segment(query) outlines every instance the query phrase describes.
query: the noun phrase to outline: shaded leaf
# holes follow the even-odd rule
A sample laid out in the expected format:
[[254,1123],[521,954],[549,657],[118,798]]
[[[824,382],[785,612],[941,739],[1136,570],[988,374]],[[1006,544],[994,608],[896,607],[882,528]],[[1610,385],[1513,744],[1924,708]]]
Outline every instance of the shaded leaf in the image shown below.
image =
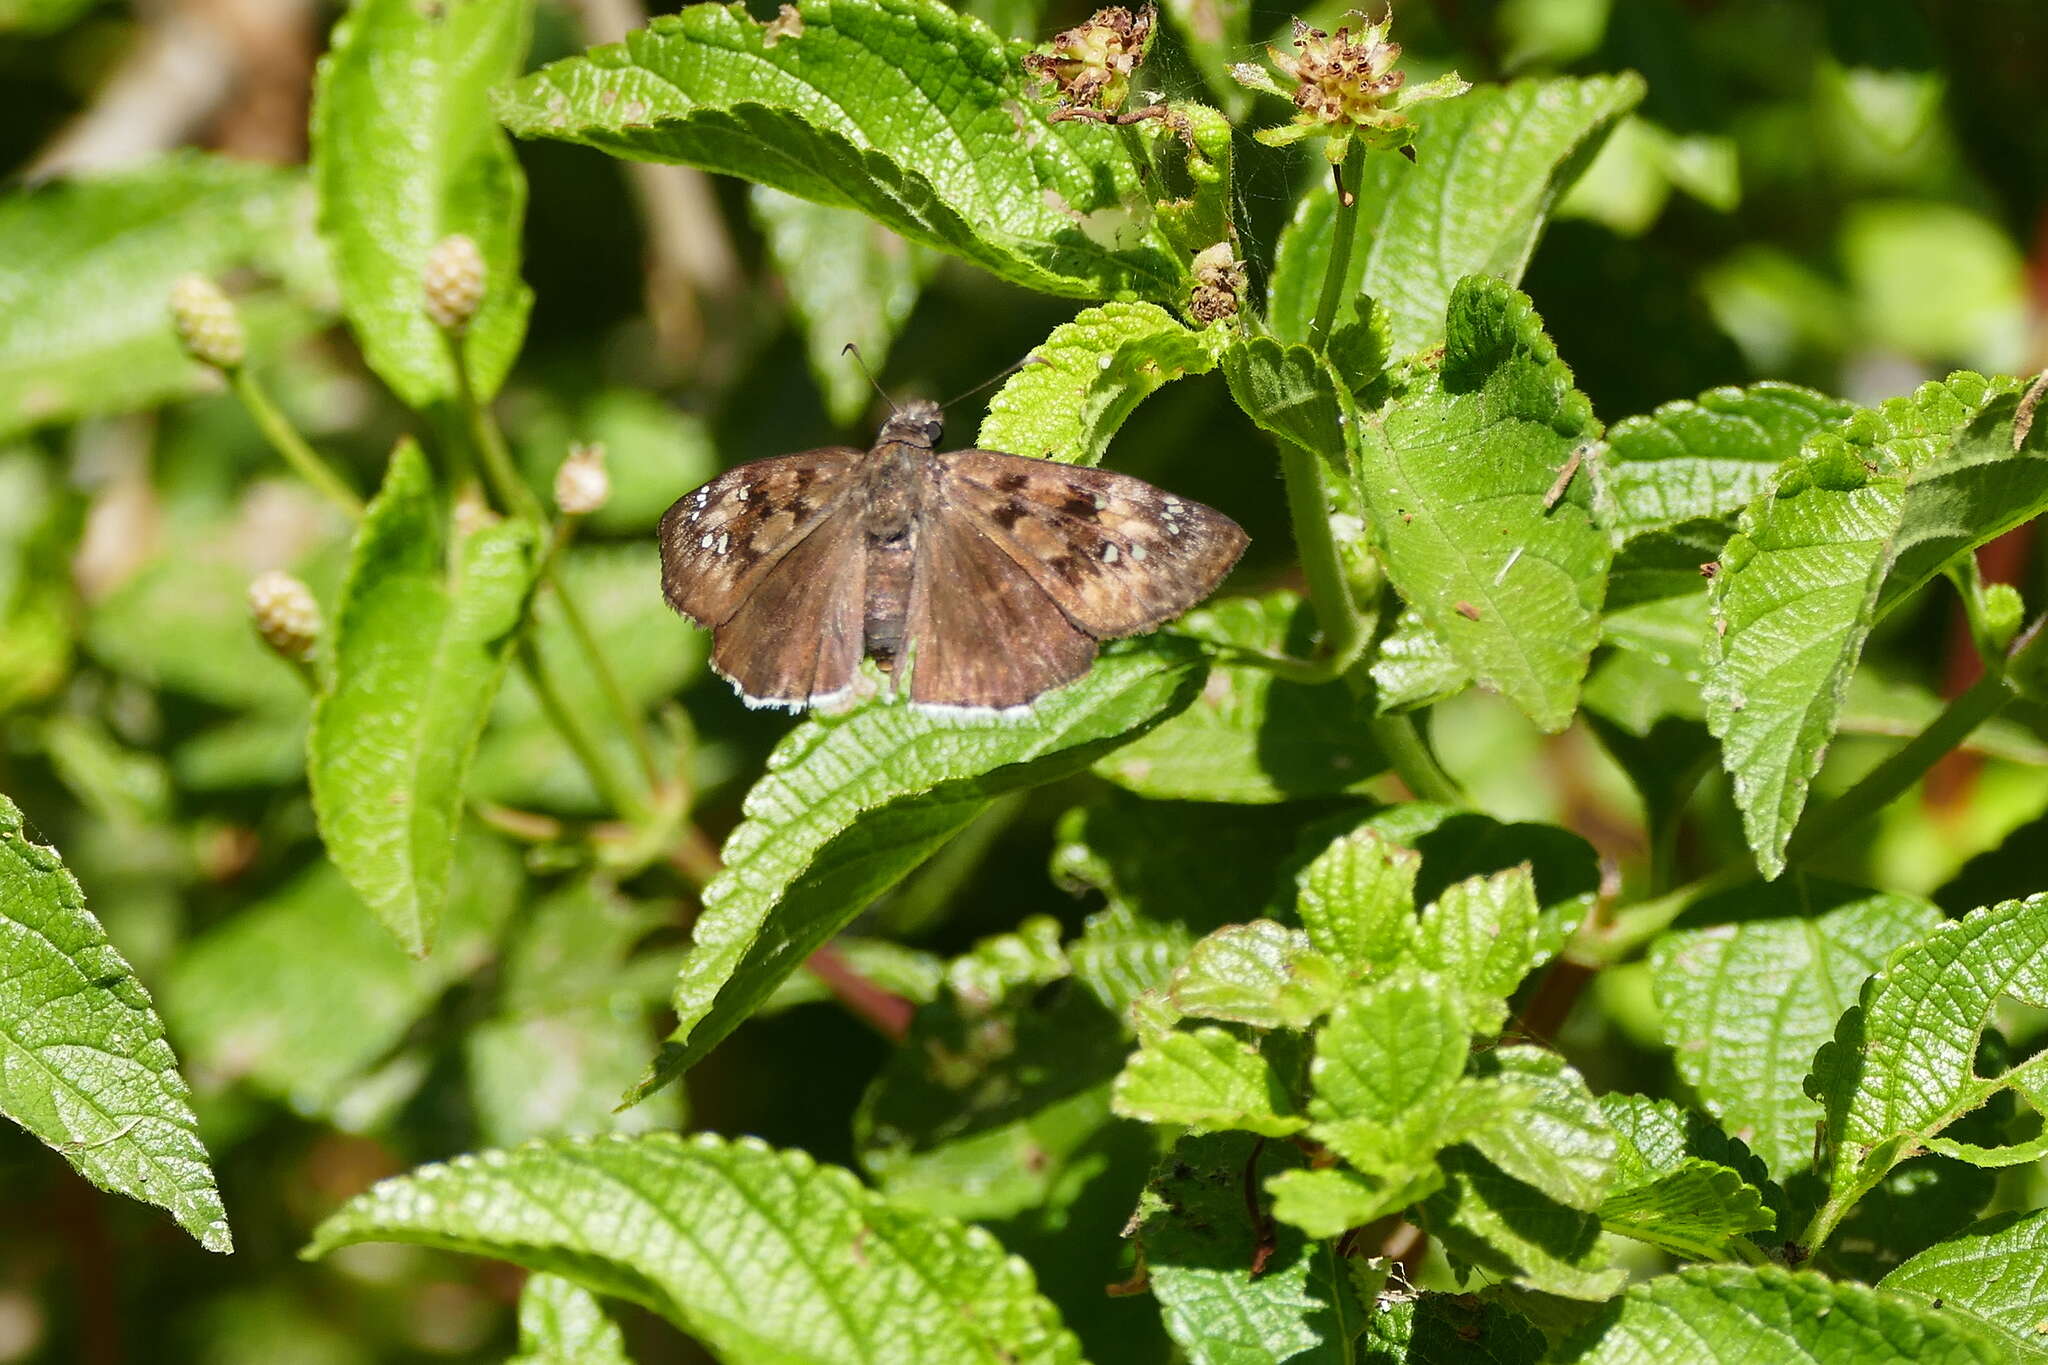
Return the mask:
[[163,1208],[208,1251],[231,1252],[231,1235],[185,1082],[149,995],[85,905],[83,892],[54,850],[31,840],[21,812],[5,795],[0,800],[0,989],[0,1112],[59,1153],[92,1184]]
[[844,1171],[752,1141],[648,1135],[542,1143],[460,1158],[382,1182],[342,1207],[316,1228],[308,1258],[365,1240],[413,1242],[495,1257],[562,1276],[593,1292],[642,1304],[733,1361],[865,1359],[936,1365],[1078,1362],[1078,1348],[1049,1303],[1035,1293],[1030,1272],[979,1229],[892,1207]]
[[1547,1356],[1548,1341],[1533,1324],[1502,1304],[1465,1295],[1425,1292],[1409,1300],[1382,1304],[1370,1317],[1358,1358],[1359,1365],[1405,1365],[1426,1361],[1434,1365],[1535,1365]]
[[1604,1300],[1615,1294],[1628,1279],[1625,1270],[1604,1268],[1607,1259],[1598,1241],[1598,1217],[1561,1205],[1530,1186],[1507,1175],[1470,1149],[1453,1147],[1441,1159],[1447,1186],[1423,1204],[1427,1228],[1441,1239],[1454,1262],[1471,1267],[1491,1278],[1506,1279],[1528,1288],[1573,1299]]

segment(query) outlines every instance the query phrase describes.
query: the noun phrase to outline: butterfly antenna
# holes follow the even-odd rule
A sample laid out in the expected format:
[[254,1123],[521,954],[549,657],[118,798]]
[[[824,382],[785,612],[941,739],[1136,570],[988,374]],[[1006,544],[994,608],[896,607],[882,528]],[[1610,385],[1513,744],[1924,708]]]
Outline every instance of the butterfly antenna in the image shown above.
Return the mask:
[[891,409],[893,413],[900,415],[900,410],[889,395],[875,379],[858,350],[857,344],[849,342],[842,347],[841,356],[851,355],[862,372],[876,392]]
[[1005,368],[987,380],[939,405],[942,410],[962,400],[973,396],[989,388],[1030,364],[1046,362],[1034,353],[1028,353],[1025,357]]

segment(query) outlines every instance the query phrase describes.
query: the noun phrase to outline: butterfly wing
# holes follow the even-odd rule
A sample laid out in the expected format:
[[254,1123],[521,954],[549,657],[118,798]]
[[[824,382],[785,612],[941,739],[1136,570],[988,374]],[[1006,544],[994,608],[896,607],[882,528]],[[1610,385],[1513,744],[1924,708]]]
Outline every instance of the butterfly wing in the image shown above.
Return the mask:
[[1249,540],[1239,526],[1222,513],[1121,473],[969,448],[940,455],[943,494],[982,534],[1005,551],[1077,627],[1100,640],[1137,633],[1174,618],[1209,595],[1236,562]]
[[748,705],[799,708],[836,701],[851,688],[863,651],[865,582],[863,533],[859,507],[849,501],[840,503],[750,580],[739,606],[714,630],[712,666],[733,683]]
[[1086,674],[1096,654],[1096,641],[1075,626],[1013,556],[968,520],[941,507],[923,520],[915,552],[905,628],[912,702],[930,706],[1004,709],[1024,705],[1044,691]]
[[745,464],[729,471],[676,501],[662,517],[659,527],[664,593],[672,607],[710,629],[732,618],[773,568],[819,527],[855,484],[850,476],[865,454],[851,448],[825,448]]

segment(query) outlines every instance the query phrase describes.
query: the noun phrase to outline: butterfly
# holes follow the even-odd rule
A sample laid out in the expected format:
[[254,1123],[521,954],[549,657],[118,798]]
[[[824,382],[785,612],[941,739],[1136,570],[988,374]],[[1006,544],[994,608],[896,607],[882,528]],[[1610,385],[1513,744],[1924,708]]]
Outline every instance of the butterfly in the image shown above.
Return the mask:
[[1248,544],[1244,532],[1228,516],[1124,474],[979,449],[936,452],[943,428],[939,405],[916,399],[886,420],[872,449],[826,448],[743,464],[680,498],[659,525],[664,595],[673,608],[713,632],[712,665],[752,707],[830,706],[852,696],[862,657],[872,657],[914,704],[929,708],[1015,709],[1090,670],[1100,641],[1142,632],[1177,616],[1212,592]]

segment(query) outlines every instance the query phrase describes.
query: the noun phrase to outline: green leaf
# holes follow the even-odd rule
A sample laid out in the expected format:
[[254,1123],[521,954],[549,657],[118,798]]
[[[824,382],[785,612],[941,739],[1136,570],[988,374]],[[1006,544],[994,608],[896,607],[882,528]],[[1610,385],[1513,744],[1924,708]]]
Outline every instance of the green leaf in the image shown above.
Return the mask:
[[1286,1360],[1308,1365],[1334,1365],[1348,1358],[1349,1339],[1361,1329],[1366,1315],[1328,1247],[1309,1240],[1289,1225],[1274,1226],[1248,1215],[1261,1171],[1297,1170],[1305,1158],[1290,1146],[1236,1133],[1182,1139],[1157,1169],[1140,1209],[1146,1212],[1138,1232],[1150,1283],[1170,1334],[1193,1365],[1275,1365]]
[[2042,1068],[2031,1061],[1996,1078],[1980,1078],[1975,1070],[1979,1048],[2002,998],[2037,1007],[2048,1006],[2048,892],[2022,901],[2008,901],[1942,924],[1921,941],[1897,951],[1863,984],[1860,1004],[1844,1014],[1833,1039],[1816,1054],[1808,1089],[1826,1108],[1826,1141],[1834,1162],[1828,1176],[1830,1204],[1845,1208],[1874,1185],[1898,1160],[2009,1085],[2031,1084]]
[[336,865],[398,941],[417,956],[430,948],[447,890],[449,866],[462,810],[465,771],[510,654],[537,568],[535,530],[524,522],[503,522],[473,530],[457,545],[448,583],[443,583],[442,516],[419,449],[407,440],[394,451],[385,483],[358,528],[333,625],[332,678],[315,705],[309,741],[309,780],[323,840]]
[[1420,962],[1463,989],[1465,1010],[1476,1034],[1497,1033],[1507,1018],[1507,1000],[1536,961],[1539,950],[1540,913],[1530,868],[1525,864],[1487,877],[1470,878],[1452,885],[1421,914],[1416,952]]
[[[1186,710],[1096,766],[1098,774],[1133,792],[1153,798],[1258,803],[1357,793],[1386,768],[1369,732],[1370,704],[1355,697],[1342,681],[1310,686],[1282,681],[1267,667],[1231,663],[1228,651],[1214,664],[1203,692]],[[1228,649],[1306,657],[1313,645],[1314,612],[1293,593],[1279,592],[1260,598],[1232,598],[1194,611],[1175,625],[1175,631]]]
[[1684,1260],[1735,1260],[1730,1244],[1747,1232],[1775,1227],[1775,1217],[1762,1203],[1760,1193],[1729,1168],[1690,1157],[1652,1183],[1611,1192],[1597,1210],[1606,1231],[1652,1245]]
[[253,354],[261,360],[292,336],[313,329],[334,307],[324,253],[305,223],[311,194],[302,173],[186,152],[103,178],[54,183],[0,200],[0,438],[43,423],[128,411],[220,387],[218,373],[187,358],[170,324],[169,299],[174,282],[189,272],[215,276],[247,269],[267,280],[266,287],[237,299]]
[[605,505],[578,521],[582,532],[651,537],[660,517],[682,491],[701,485],[722,472],[718,449],[704,419],[681,411],[656,394],[628,388],[603,389],[575,403],[561,402],[560,396],[542,391],[521,392],[518,424],[513,432],[524,472],[535,489],[549,489],[571,444],[586,443],[603,445],[611,492]]
[[[1765,1207],[1763,1221],[1755,1227],[1759,1242],[1782,1221],[1787,1208],[1786,1197],[1761,1160],[1744,1142],[1730,1136],[1697,1110],[1682,1109],[1674,1102],[1612,1091],[1600,1097],[1599,1105],[1618,1138],[1614,1180],[1602,1209],[1603,1222],[1607,1221],[1607,1207],[1626,1194],[1645,1193],[1654,1200],[1661,1181],[1692,1162],[1732,1171],[1737,1179],[1754,1191]],[[1748,1197],[1737,1193],[1728,1211],[1740,1211]],[[1635,1237],[1625,1225],[1613,1229]]]
[[1548,1356],[1548,1342],[1535,1325],[1500,1303],[1467,1295],[1425,1292],[1405,1301],[1398,1299],[1375,1306],[1357,1359],[1359,1365],[1420,1365],[1536,1365]]
[[1113,1123],[1108,1094],[1128,1047],[1118,1020],[1070,976],[1054,922],[1041,918],[1026,922],[1017,934],[986,941],[953,965],[948,987],[914,1018],[910,1032],[869,1087],[853,1122],[860,1162],[880,1190],[898,1206],[983,1222],[1044,1210],[1058,1212],[1080,1197],[1104,1129]]
[[[1416,110],[1415,162],[1389,155],[1368,156],[1355,217],[1356,243],[1349,265],[1337,320],[1351,318],[1361,292],[1378,302],[1391,319],[1395,356],[1406,356],[1442,340],[1446,305],[1462,277],[1484,273],[1514,284],[1523,273],[1558,195],[1575,179],[1614,123],[1643,97],[1642,78],[1626,75],[1516,82],[1504,87],[1478,87],[1457,99],[1430,104]],[[1270,287],[1270,323],[1283,339],[1305,340],[1327,267],[1335,203],[1334,189],[1323,183],[1304,196],[1281,242]]]
[[1415,884],[1415,900],[1425,904],[1437,900],[1452,883],[1474,876],[1490,875],[1525,862],[1531,867],[1541,912],[1536,967],[1551,959],[1593,904],[1602,880],[1598,857],[1585,839],[1559,827],[1537,823],[1503,823],[1475,813],[1424,802],[1408,802],[1385,808],[1361,822],[1382,838],[1416,851],[1424,860]]
[[1398,1178],[1375,1177],[1344,1168],[1285,1171],[1267,1181],[1266,1188],[1273,1198],[1272,1217],[1318,1239],[1335,1238],[1351,1228],[1362,1227],[1420,1201],[1441,1188],[1442,1178],[1434,1166],[1423,1166],[1401,1173]]
[[1776,467],[1796,455],[1805,439],[1844,420],[1855,411],[1855,405],[1796,385],[1767,381],[1744,388],[1720,387],[1701,394],[1698,399],[1663,404],[1648,416],[1631,417],[1615,424],[1608,434],[1609,449],[1597,466],[1597,499],[1602,521],[1620,540],[1694,520],[1729,518],[1767,491]]
[[2011,1358],[1987,1332],[1900,1295],[1778,1268],[1694,1267],[1632,1286],[1622,1300],[1558,1350],[1556,1358],[1584,1365],[1668,1365],[1680,1349],[1689,1365],[1743,1365],[1766,1358],[1774,1365],[1818,1365],[1910,1361],[1918,1365],[2002,1365]]
[[426,960],[412,958],[377,924],[333,867],[320,863],[185,945],[171,966],[163,986],[165,1017],[191,1061],[192,1074],[202,1091],[216,1091],[237,1080],[282,1100],[303,1116],[333,1118],[354,1084],[387,1057],[451,984],[473,973],[494,954],[499,928],[518,902],[521,886],[517,860],[505,846],[479,836],[463,841],[440,943]]
[[50,694],[69,672],[77,615],[68,565],[83,521],[83,500],[64,487],[62,478],[37,454],[23,447],[0,451],[0,715]]
[[1145,190],[1116,130],[1083,121],[1049,123],[1016,58],[1021,50],[933,0],[813,0],[797,8],[801,32],[767,31],[736,7],[702,6],[659,18],[623,42],[559,61],[515,83],[499,103],[500,117],[520,136],[560,138],[633,159],[684,163],[745,178],[823,205],[856,209],[906,238],[960,256],[1017,285],[1067,297],[1182,300],[1188,269],[1148,220]]
[[894,1208],[843,1171],[754,1141],[651,1136],[559,1141],[469,1156],[387,1180],[345,1205],[316,1228],[308,1258],[363,1241],[402,1241],[490,1256],[563,1276],[593,1292],[647,1306],[730,1362],[864,1359],[935,1365],[1079,1362],[1078,1348],[1051,1305],[1035,1292],[1030,1271],[978,1228]]
[[742,1021],[811,952],[973,819],[993,797],[1082,770],[1108,750],[1184,707],[1201,685],[1204,665],[1191,646],[1161,636],[1107,652],[1086,678],[1041,697],[1023,717],[928,714],[896,701],[880,700],[840,717],[815,717],[792,731],[769,757],[768,772],[747,796],[747,817],[722,850],[726,869],[703,891],[703,910],[673,998],[679,1023],[652,1072],[635,1093],[641,1097],[678,1076]]
[[862,362],[875,371],[883,370],[891,347],[914,308],[932,260],[926,252],[851,210],[822,206],[765,186],[755,186],[749,200],[770,258],[787,289],[791,308],[804,336],[806,354],[829,415],[841,426],[858,422],[873,399],[869,380],[843,348],[856,346]]
[[597,1297],[570,1280],[547,1272],[530,1275],[521,1291],[518,1306],[519,1352],[507,1365],[631,1365],[620,1327],[606,1314]]
[[1842,1011],[1854,1002],[1863,982],[1891,952],[1925,935],[1943,921],[1938,909],[1915,898],[1808,881],[1800,886],[1749,887],[1701,902],[1692,918],[1711,927],[1670,931],[1653,943],[1649,960],[1666,1041],[1674,1048],[1676,1068],[1711,1113],[1747,1144],[1781,1182],[1810,1163],[1821,1107],[1799,1089],[1817,1049],[1831,1037]]
[[0,0],[0,33],[9,32],[36,34],[55,32],[69,25],[92,7],[93,0]]
[[208,1251],[231,1252],[231,1235],[183,1078],[149,995],[86,906],[82,890],[54,850],[32,841],[19,808],[0,794],[0,962],[6,963],[4,996],[0,996],[0,1112],[59,1153],[92,1184],[163,1208]]
[[1336,965],[1312,948],[1305,932],[1266,919],[1223,928],[1199,941],[1174,975],[1169,998],[1184,1015],[1238,1022],[1261,1028],[1305,1028],[1329,1008],[1340,986]]
[[1118,1076],[1111,1096],[1116,1114],[1152,1123],[1184,1125],[1196,1132],[1239,1129],[1270,1137],[1286,1136],[1307,1126],[1287,1092],[1286,1084],[1257,1045],[1222,1027],[1204,1026],[1188,1031],[1170,1031],[1145,1039]]
[[456,377],[444,338],[424,310],[423,269],[434,246],[448,235],[465,234],[477,245],[485,268],[484,295],[474,319],[460,341],[479,398],[494,395],[520,348],[533,296],[518,275],[526,184],[511,145],[491,118],[489,90],[516,72],[527,54],[531,0],[457,0],[425,7],[410,0],[357,0],[338,24],[317,72],[310,137],[313,172],[320,196],[320,230],[332,248],[346,315],[369,365],[404,402],[418,410],[456,399]]
[[1471,674],[1413,608],[1403,607],[1392,629],[1376,642],[1369,667],[1381,714],[1414,710],[1448,699],[1472,685]]
[[150,687],[189,695],[225,708],[292,714],[305,708],[307,687],[291,666],[263,645],[248,621],[249,569],[226,556],[180,537],[92,608],[86,622],[86,646],[101,663]]
[[1751,847],[1767,878],[1784,870],[1784,852],[1836,724],[1848,682],[1872,625],[1959,557],[2048,509],[2048,426],[2037,430],[2025,450],[2014,451],[2012,438],[2018,383],[1959,373],[1810,438],[1799,456],[1780,470],[1769,496],[1752,504],[1726,547],[1709,592],[1714,626],[1707,636],[1709,724],[1720,739]]
[[1979,1222],[1962,1234],[1922,1252],[1893,1269],[1879,1283],[1880,1289],[1899,1295],[1921,1297],[1949,1313],[1964,1313],[2001,1335],[2021,1359],[2039,1358],[2043,1348],[2041,1286],[2048,1277],[2048,1210],[2006,1212]]
[[1150,303],[1124,302],[1091,307],[1053,330],[991,400],[977,439],[981,448],[1092,466],[1099,463],[1112,437],[1141,401],[1170,381],[1207,373],[1215,366],[1220,334],[1190,330],[1162,308]]
[[1477,1055],[1466,1087],[1493,1108],[1492,1121],[1476,1123],[1465,1139],[1499,1169],[1567,1207],[1582,1210],[1598,1209],[1613,1180],[1618,1142],[1614,1132],[1580,1074],[1554,1052],[1527,1045],[1494,1048]]
[[1499,690],[1547,731],[1569,724],[1592,649],[1599,639],[1599,613],[1611,551],[1608,539],[1591,520],[1590,478],[1581,470],[1558,500],[1550,497],[1563,469],[1576,454],[1588,459],[1600,427],[1526,298],[1496,280],[1471,276],[1452,293],[1445,347],[1439,367],[1420,370],[1410,390],[1367,419],[1358,437],[1359,485],[1370,514],[1374,548],[1403,597],[1482,685]]
[[1262,430],[1319,454],[1335,468],[1342,469],[1356,425],[1347,388],[1339,381],[1329,361],[1304,344],[1286,344],[1270,336],[1260,335],[1235,341],[1220,358],[1235,401]]
[[1464,1070],[1470,1044],[1469,1024],[1459,1011],[1455,992],[1439,977],[1410,970],[1367,983],[1339,1002],[1314,1037],[1314,1057],[1310,1067],[1312,1136],[1367,1173],[1398,1178],[1423,1167],[1445,1143],[1460,1140],[1444,1121],[1444,1112]]
[[1331,840],[1298,873],[1296,911],[1314,945],[1353,973],[1385,970],[1412,952],[1417,935],[1413,899],[1420,857],[1369,826],[1362,825]]
[[1628,1279],[1625,1270],[1607,1268],[1596,1216],[1560,1204],[1529,1185],[1507,1175],[1467,1147],[1452,1147],[1440,1158],[1446,1186],[1427,1200],[1422,1208],[1427,1229],[1439,1238],[1456,1266],[1472,1267],[1489,1279],[1505,1279],[1524,1287],[1566,1298],[1592,1301],[1611,1298]]

